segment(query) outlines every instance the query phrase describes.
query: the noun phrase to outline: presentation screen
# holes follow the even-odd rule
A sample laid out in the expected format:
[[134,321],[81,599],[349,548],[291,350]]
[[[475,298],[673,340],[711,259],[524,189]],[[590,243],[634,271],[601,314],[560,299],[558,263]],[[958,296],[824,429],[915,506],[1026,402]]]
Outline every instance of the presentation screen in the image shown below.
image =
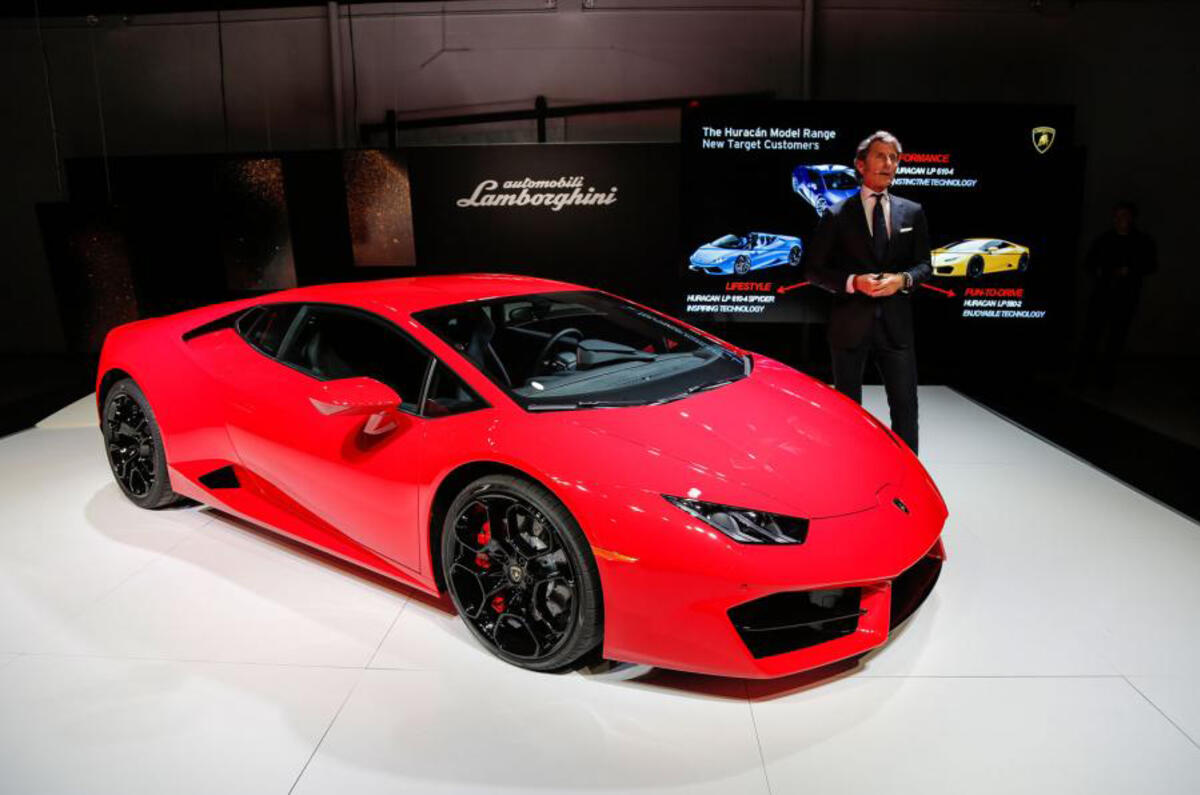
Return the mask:
[[[825,319],[829,298],[805,279],[806,254],[821,218],[834,206],[861,190],[854,160],[858,142],[880,129],[898,137],[903,149],[892,193],[923,204],[929,223],[933,277],[916,291],[927,321],[1033,327],[1054,314],[1058,289],[1072,268],[1079,189],[1075,155],[1071,152],[1072,110],[1063,106],[765,102],[746,105],[692,105],[683,116],[680,291],[683,316],[695,321],[815,322]],[[862,272],[872,272],[875,263],[863,263]]]

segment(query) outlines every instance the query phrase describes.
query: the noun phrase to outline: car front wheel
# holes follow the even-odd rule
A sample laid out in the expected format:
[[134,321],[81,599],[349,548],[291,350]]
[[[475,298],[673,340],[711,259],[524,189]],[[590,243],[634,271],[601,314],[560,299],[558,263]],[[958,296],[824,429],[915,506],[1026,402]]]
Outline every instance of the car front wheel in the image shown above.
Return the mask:
[[441,539],[442,573],[456,608],[473,635],[493,654],[514,665],[536,671],[554,671],[573,667],[598,646],[602,637],[602,613],[599,574],[586,537],[568,510],[550,491],[539,485],[510,475],[488,475],[473,482],[460,493],[447,512]]

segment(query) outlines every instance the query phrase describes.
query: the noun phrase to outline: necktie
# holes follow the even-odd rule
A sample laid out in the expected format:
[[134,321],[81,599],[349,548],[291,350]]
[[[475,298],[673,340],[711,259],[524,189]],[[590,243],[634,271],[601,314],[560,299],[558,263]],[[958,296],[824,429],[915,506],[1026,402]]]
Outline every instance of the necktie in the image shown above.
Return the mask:
[[888,236],[883,204],[883,193],[877,193],[872,195],[874,202],[872,218],[873,248],[877,260],[882,263],[886,255],[888,240]]

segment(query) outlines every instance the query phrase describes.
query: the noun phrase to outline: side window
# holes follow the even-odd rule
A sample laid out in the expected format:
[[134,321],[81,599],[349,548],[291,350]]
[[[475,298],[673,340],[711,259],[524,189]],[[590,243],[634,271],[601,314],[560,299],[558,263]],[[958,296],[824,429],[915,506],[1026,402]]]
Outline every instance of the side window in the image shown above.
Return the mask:
[[425,416],[433,418],[451,415],[485,407],[487,404],[480,398],[456,375],[444,363],[436,362],[426,400],[421,412]]
[[431,357],[385,321],[373,319],[354,312],[324,307],[308,307],[280,360],[324,380],[366,376],[375,379],[393,388],[401,397],[401,408],[415,412]]
[[237,320],[237,330],[248,343],[272,357],[277,355],[287,332],[298,311],[298,305],[273,305],[254,307]]

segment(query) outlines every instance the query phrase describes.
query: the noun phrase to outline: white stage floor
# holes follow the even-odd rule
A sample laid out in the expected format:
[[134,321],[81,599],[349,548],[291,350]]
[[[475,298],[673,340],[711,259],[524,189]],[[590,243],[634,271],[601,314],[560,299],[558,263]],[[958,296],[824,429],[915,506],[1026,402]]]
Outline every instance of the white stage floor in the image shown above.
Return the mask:
[[[0,439],[0,793],[440,793],[453,792],[920,793],[1200,793],[1200,527],[945,388],[927,387],[921,393],[924,459],[951,507],[945,538],[949,559],[932,598],[886,647],[851,669],[775,682],[747,682],[656,671],[637,681],[615,681],[584,672],[555,676],[526,673],[495,660],[477,646],[457,617],[415,593],[337,564],[204,508],[142,512],[124,499],[109,475],[89,397],[30,430]],[[880,409],[882,394],[868,390],[868,408]]]

